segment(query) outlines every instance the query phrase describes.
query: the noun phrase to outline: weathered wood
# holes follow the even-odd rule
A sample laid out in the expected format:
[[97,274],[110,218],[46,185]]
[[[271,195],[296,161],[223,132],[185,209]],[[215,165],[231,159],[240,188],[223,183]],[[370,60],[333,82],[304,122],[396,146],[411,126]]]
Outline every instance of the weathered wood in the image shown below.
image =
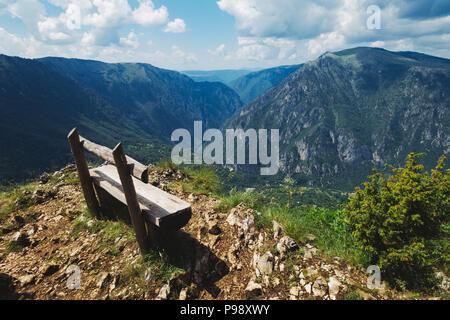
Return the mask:
[[[132,178],[135,188],[139,205],[143,215],[148,222],[162,229],[178,229],[186,225],[191,217],[192,213],[190,204],[150,184],[143,183],[136,178]],[[111,165],[106,165],[97,168],[91,169],[90,173],[96,185],[102,188],[122,203],[126,204],[126,200],[119,176],[115,167]]]
[[[113,150],[107,147],[99,145],[93,142],[92,142],[85,138],[80,136],[80,140],[84,148],[89,152],[99,157],[104,160],[109,162],[115,165],[115,162],[113,154]],[[140,163],[136,160],[126,155],[126,159],[128,166],[130,174],[139,179],[145,183],[148,183],[148,167]]]
[[80,141],[78,133],[76,127],[69,133],[68,138],[73,156],[74,157],[81,185],[88,208],[96,215],[99,216],[100,214],[99,206],[94,190],[87,163]]
[[147,236],[147,231],[145,225],[145,221],[141,213],[141,210],[137,198],[136,192],[133,181],[128,169],[126,157],[121,143],[119,143],[113,151],[113,155],[114,159],[122,186],[132,223],[140,249],[142,254],[145,254],[149,252],[149,239]]

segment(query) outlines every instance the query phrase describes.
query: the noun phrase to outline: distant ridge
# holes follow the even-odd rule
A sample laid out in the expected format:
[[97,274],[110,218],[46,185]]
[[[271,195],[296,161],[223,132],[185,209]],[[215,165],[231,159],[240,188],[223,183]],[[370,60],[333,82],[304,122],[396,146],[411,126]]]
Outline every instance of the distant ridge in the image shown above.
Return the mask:
[[269,89],[276,85],[292,73],[300,68],[303,64],[298,65],[282,66],[257,71],[247,74],[229,83],[229,86],[233,89],[240,95],[241,99],[244,103],[248,103],[256,99]]

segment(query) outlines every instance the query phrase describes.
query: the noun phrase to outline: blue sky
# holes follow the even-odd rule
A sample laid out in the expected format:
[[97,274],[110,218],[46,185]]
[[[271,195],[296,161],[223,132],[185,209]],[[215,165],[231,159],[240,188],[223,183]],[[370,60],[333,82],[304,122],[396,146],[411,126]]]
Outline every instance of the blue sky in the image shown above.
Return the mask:
[[[58,56],[100,60],[110,62],[145,62],[160,67],[178,70],[197,70],[258,68],[301,63],[315,58],[326,51],[334,51],[357,46],[383,47],[392,50],[410,50],[450,58],[450,0],[399,0],[395,1],[379,0],[165,0],[0,0],[0,53],[31,58],[47,56]],[[377,11],[367,10],[375,4]],[[373,24],[368,28],[368,20]]]

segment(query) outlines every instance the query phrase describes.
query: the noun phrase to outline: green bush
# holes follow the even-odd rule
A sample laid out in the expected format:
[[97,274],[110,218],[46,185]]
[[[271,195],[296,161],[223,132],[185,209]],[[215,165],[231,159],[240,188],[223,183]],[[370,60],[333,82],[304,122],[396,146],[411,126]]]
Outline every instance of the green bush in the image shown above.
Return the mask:
[[366,252],[370,255],[372,262],[380,267],[383,278],[396,287],[411,289],[422,289],[433,286],[435,282],[433,267],[446,266],[449,260],[448,243],[448,221],[450,209],[450,170],[444,170],[446,157],[442,156],[434,170],[430,174],[416,161],[424,154],[410,154],[407,159],[405,168],[395,168],[391,166],[394,174],[387,180],[375,170],[369,181],[364,183],[364,189],[357,187],[345,209],[356,243]]

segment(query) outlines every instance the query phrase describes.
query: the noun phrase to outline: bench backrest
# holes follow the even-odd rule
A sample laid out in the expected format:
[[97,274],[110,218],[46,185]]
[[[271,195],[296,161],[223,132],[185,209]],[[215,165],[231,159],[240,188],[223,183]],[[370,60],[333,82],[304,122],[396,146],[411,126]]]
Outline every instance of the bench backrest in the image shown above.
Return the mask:
[[115,165],[119,176],[129,213],[140,249],[143,254],[147,253],[149,249],[147,238],[147,232],[144,218],[141,211],[132,177],[133,176],[146,184],[148,183],[148,168],[130,157],[125,155],[121,142],[112,150],[108,148],[94,143],[84,138],[79,136],[76,127],[69,133],[68,138],[72,153],[74,157],[80,181],[88,208],[93,211],[96,215],[100,215],[100,207],[96,197],[93,185],[93,180],[90,174],[83,150],[83,148],[104,160]]
[[[113,154],[113,150],[112,150],[107,147],[96,144],[81,136],[79,136],[82,147],[89,152],[110,163],[111,164],[115,165]],[[129,171],[131,175],[145,183],[148,183],[148,167],[140,163],[136,160],[128,156],[126,156],[127,163],[129,168]]]

